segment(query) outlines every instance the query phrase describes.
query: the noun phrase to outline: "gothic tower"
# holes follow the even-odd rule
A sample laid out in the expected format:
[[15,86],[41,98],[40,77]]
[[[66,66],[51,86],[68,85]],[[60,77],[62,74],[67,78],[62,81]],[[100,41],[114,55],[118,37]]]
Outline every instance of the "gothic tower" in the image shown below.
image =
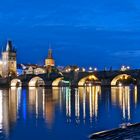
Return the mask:
[[46,60],[45,61],[45,66],[55,66],[55,62],[52,55],[52,49],[49,49],[48,52],[48,56]]
[[8,41],[5,49],[2,53],[2,77],[6,77],[12,75],[16,75],[17,71],[17,67],[16,54],[16,50],[13,48],[12,43],[11,41]]

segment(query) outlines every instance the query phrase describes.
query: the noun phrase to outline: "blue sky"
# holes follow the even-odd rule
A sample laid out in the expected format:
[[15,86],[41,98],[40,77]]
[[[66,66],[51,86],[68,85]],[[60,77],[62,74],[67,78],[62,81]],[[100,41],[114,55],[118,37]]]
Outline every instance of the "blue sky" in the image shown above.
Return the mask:
[[120,67],[123,64],[132,66],[134,68],[140,68],[139,58],[140,60],[140,0],[19,0],[7,0],[1,1],[0,8],[0,47],[4,46],[7,39],[13,40],[13,45],[17,48],[18,52],[18,63],[28,63],[26,62],[34,63],[43,64],[44,60],[47,55],[47,52],[50,42],[52,45],[55,60],[58,66],[59,65],[76,64],[82,66],[96,66],[100,68],[112,66],[116,68]]

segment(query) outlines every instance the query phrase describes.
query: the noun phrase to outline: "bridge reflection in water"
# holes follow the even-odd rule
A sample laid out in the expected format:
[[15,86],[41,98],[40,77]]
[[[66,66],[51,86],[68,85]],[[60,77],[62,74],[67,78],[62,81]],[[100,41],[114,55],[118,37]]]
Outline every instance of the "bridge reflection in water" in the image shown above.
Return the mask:
[[[137,99],[138,101],[137,96],[138,98],[137,92],[137,88],[136,86],[131,88],[128,86],[124,87],[112,87],[111,90],[111,98],[112,102],[115,106],[119,106],[121,108],[123,119],[127,119],[130,120],[131,118],[131,105],[130,107],[131,100],[133,100],[136,107],[137,103]],[[134,95],[133,93],[134,91]]]
[[[64,125],[72,124],[73,126],[78,124],[82,125],[86,124],[84,129],[85,135],[88,135],[86,131],[91,132],[103,129],[107,129],[116,126],[114,122],[116,118],[117,124],[125,122],[131,122],[133,118],[137,118],[138,112],[135,117],[133,112],[137,112],[139,99],[138,96],[138,91],[137,87],[129,88],[131,87],[112,87],[111,90],[107,88],[102,90],[100,86],[91,86],[87,87],[81,87],[74,89],[67,87],[60,87],[62,88],[55,87],[51,89],[46,89],[42,87],[39,88],[31,87],[27,89],[17,88],[12,88],[8,89],[0,90],[0,130],[2,135],[4,139],[8,139],[14,132],[9,130],[13,129],[16,132],[17,127],[12,127],[18,124],[21,128],[21,134],[22,132],[24,122],[28,122],[34,129],[34,124],[38,123],[37,126],[43,124],[42,129],[48,130],[52,130],[51,134],[53,135],[53,131],[57,125],[62,125],[62,130]],[[80,128],[76,129],[75,127],[75,131],[77,132],[77,139],[80,132]],[[134,122],[139,119],[133,119]],[[111,118],[115,118],[112,122]],[[44,123],[46,127],[44,129]],[[95,126],[92,129],[91,126]],[[20,129],[18,133],[20,134]],[[110,121],[110,124],[107,122]],[[28,129],[28,126],[25,127]]]

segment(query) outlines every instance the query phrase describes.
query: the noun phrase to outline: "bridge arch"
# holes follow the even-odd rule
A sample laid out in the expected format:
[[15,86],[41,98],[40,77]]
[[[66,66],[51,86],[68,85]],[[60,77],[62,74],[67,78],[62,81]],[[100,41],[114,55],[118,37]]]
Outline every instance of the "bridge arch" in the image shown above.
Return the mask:
[[121,74],[119,75],[114,78],[113,79],[111,82],[111,86],[118,86],[116,85],[120,86],[119,85],[121,86],[122,84],[127,85],[132,84],[136,84],[136,79],[131,76],[132,75],[125,74]]
[[87,80],[92,81],[98,82],[97,81],[99,82],[99,79],[94,75],[89,75],[85,77],[83,77],[83,78],[79,80],[78,85],[79,86],[84,86]]
[[13,87],[21,87],[22,85],[22,83],[20,79],[15,79],[11,80],[10,86]]
[[59,84],[63,79],[63,77],[61,77],[56,79],[52,82],[52,86],[56,87],[60,85]]
[[41,77],[37,76],[35,77],[34,77],[29,81],[28,86],[30,87],[34,87],[45,86],[45,82]]
[[62,72],[60,72],[58,73],[62,76],[64,76]]

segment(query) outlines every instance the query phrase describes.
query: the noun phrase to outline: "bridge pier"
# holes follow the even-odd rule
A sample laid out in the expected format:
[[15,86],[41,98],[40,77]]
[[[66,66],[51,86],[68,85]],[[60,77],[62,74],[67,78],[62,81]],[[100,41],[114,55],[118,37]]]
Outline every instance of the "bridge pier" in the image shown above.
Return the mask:
[[140,79],[137,79],[137,86],[140,86]]
[[111,80],[109,79],[101,79],[101,86],[111,86]]
[[74,88],[78,88],[78,82],[76,81],[72,81],[70,84],[70,86]]

